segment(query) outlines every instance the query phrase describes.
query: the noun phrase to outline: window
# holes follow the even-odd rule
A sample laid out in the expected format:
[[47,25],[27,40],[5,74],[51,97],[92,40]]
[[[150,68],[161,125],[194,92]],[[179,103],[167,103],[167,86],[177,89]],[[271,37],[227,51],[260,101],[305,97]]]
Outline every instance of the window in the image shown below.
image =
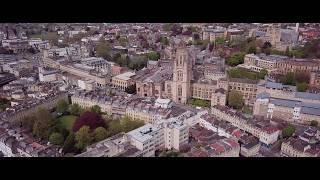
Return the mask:
[[179,64],[180,65],[182,65],[183,59],[182,55],[181,57],[180,55]]
[[178,71],[177,74],[177,80],[179,81],[183,81],[183,75],[182,71]]
[[182,96],[182,88],[180,84],[178,87],[178,96]]

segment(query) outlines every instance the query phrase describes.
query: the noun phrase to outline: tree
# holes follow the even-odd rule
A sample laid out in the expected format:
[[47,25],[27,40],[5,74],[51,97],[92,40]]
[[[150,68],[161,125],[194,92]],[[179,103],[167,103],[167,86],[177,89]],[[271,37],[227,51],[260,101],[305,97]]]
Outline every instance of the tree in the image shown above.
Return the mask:
[[55,45],[59,44],[58,43],[58,39],[59,37],[57,33],[58,32],[50,32],[42,34],[42,38],[43,40],[47,40],[51,43]]
[[77,116],[80,115],[81,109],[81,107],[77,104],[70,104],[69,106],[69,110],[70,114]]
[[233,108],[237,109],[241,109],[244,105],[244,100],[242,94],[240,92],[233,90],[229,92],[228,99],[228,105]]
[[120,118],[120,123],[122,127],[122,131],[127,132],[131,131],[132,130],[142,126],[143,124],[144,126],[144,122],[140,120],[134,120],[127,116],[123,117],[121,120]]
[[160,53],[153,51],[149,53],[148,52],[147,56],[149,60],[156,60],[160,59]]
[[100,115],[94,112],[86,111],[88,112],[85,112],[78,118],[76,120],[73,127],[73,132],[77,132],[81,127],[86,126],[87,126],[92,130],[96,129],[98,127],[104,127],[105,125],[104,121]]
[[126,47],[127,45],[128,40],[125,38],[119,38],[118,40],[121,46]]
[[36,117],[33,115],[29,116],[27,116],[21,120],[21,124],[23,127],[28,129],[31,130],[33,129],[33,126],[35,122]]
[[106,139],[108,134],[107,135],[107,131],[106,129],[102,127],[99,127],[95,129],[94,132],[94,137],[96,142],[102,141],[102,140]]
[[113,120],[107,125],[109,126],[107,130],[108,134],[108,138],[109,137],[113,135],[117,134],[121,132],[128,132],[132,130],[140,127],[144,125],[144,122],[140,120],[133,120],[130,118],[126,116],[118,120]]
[[262,69],[258,74],[258,78],[260,79],[264,79],[265,77],[268,73],[268,71],[266,69]]
[[90,145],[93,139],[92,135],[90,133],[90,127],[86,126],[81,127],[76,133],[75,136],[76,143],[76,147],[81,150],[83,150],[89,145]]
[[284,84],[287,85],[294,85],[296,84],[295,75],[293,72],[289,72],[283,77],[282,77],[280,81]]
[[285,55],[288,56],[290,56],[290,52],[289,47],[286,47]]
[[67,112],[68,108],[68,104],[66,100],[62,99],[63,100],[59,100],[57,104],[57,108],[56,106],[57,110],[57,112],[62,114],[66,112]]
[[293,125],[289,124],[288,126],[287,124],[287,128],[286,126],[282,131],[282,135],[284,138],[292,136],[295,131],[295,127]]
[[251,38],[247,39],[247,42],[249,43],[245,43],[245,49],[248,54],[256,54],[257,52],[257,48],[256,41],[253,39],[249,39]]
[[181,154],[179,152],[175,151],[167,151],[169,152],[164,152],[160,154],[160,157],[177,157]]
[[91,111],[97,113],[97,114],[101,114],[101,107],[97,105],[95,105],[91,107]]
[[70,133],[66,139],[63,145],[63,152],[66,153],[74,152],[75,150],[75,137],[74,133]]
[[262,48],[264,49],[273,47],[272,46],[271,43],[267,41],[265,42],[264,43]]
[[256,51],[256,47],[252,46],[250,46],[247,51],[248,54],[256,54],[257,50]]
[[96,49],[97,53],[97,54],[98,57],[102,57],[106,59],[110,58],[109,57],[109,53],[111,49],[111,47],[110,43],[109,43],[105,40],[102,38],[99,42]]
[[108,132],[108,137],[110,137],[111,136],[119,133],[122,132],[122,127],[120,123],[120,120],[112,120],[108,125],[108,129],[107,134]]
[[49,137],[50,126],[51,127],[53,123],[52,124],[53,119],[52,116],[48,110],[43,108],[39,108],[36,114],[36,117],[35,122],[33,126],[33,134],[37,136],[38,137],[46,139]]
[[225,41],[224,37],[219,37],[215,38],[215,41],[216,45],[221,45],[225,43]]
[[165,45],[169,45],[169,41],[167,37],[161,37],[160,40],[161,43]]
[[310,75],[309,73],[301,72],[296,72],[294,75],[296,82],[304,83],[303,82],[309,83],[310,79]]
[[198,33],[194,33],[196,34],[193,34],[193,40],[196,41],[200,40],[200,35]]
[[231,66],[235,66],[239,64],[242,64],[244,60],[245,53],[241,52],[236,52],[238,53],[233,53],[230,57],[226,58],[226,63]]
[[312,58],[320,58],[320,52],[319,48],[320,44],[320,39],[314,39],[311,41],[306,43],[304,47],[302,49],[301,47],[300,53],[304,55],[305,57]]
[[312,120],[310,125],[316,127],[318,126],[318,121],[314,120]]
[[242,112],[246,114],[252,114],[253,113],[252,108],[248,107],[250,106],[245,105],[243,108]]
[[116,60],[115,58],[115,62],[117,63],[122,67],[127,67],[129,65],[130,61],[129,56],[120,56],[119,58],[118,56]]
[[266,54],[266,55],[270,55],[271,53],[271,47],[272,47],[271,43],[267,41],[268,42],[265,42],[262,48],[262,52]]
[[64,141],[64,138],[62,134],[58,133],[52,133],[49,138],[49,142],[55,145],[62,145]]
[[125,89],[125,93],[126,92],[129,94],[135,94],[136,92],[136,84],[134,84],[129,86]]
[[306,92],[306,91],[308,88],[308,84],[305,82],[301,83],[297,83],[297,91],[302,92]]
[[266,48],[264,50],[263,48],[263,52],[267,55],[270,55],[271,53],[271,48]]

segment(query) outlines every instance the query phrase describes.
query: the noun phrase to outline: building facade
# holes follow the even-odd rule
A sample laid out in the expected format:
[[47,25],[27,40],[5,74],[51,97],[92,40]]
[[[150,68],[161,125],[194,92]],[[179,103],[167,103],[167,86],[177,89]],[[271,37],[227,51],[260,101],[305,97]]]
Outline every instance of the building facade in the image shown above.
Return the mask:
[[268,145],[272,144],[277,141],[280,133],[280,130],[266,122],[253,121],[245,120],[245,117],[241,117],[230,109],[226,108],[228,107],[214,106],[216,107],[212,107],[212,114],[221,119],[231,123],[233,125],[244,131],[249,133],[258,138],[261,143]]

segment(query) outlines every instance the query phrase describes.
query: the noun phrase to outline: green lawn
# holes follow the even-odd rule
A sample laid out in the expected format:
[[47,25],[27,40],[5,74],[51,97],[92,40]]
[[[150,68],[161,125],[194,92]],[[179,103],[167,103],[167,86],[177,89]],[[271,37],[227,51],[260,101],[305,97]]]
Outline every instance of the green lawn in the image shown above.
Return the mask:
[[61,122],[63,125],[67,130],[71,130],[75,121],[77,117],[78,116],[68,115],[66,116],[64,116],[60,117]]

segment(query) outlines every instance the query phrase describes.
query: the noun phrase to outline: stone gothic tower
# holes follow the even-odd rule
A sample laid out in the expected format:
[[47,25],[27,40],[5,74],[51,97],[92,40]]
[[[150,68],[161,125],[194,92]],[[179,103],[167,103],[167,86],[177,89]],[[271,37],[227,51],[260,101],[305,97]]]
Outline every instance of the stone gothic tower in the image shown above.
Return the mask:
[[176,54],[173,71],[172,92],[172,98],[174,102],[186,104],[188,99],[191,95],[191,89],[190,82],[192,78],[192,64],[191,57],[188,50],[185,46],[179,46],[177,49]]
[[273,45],[271,46],[276,46],[280,43],[281,39],[281,25],[279,24],[272,24],[269,28],[268,26],[267,33],[267,34],[270,38],[270,43]]

